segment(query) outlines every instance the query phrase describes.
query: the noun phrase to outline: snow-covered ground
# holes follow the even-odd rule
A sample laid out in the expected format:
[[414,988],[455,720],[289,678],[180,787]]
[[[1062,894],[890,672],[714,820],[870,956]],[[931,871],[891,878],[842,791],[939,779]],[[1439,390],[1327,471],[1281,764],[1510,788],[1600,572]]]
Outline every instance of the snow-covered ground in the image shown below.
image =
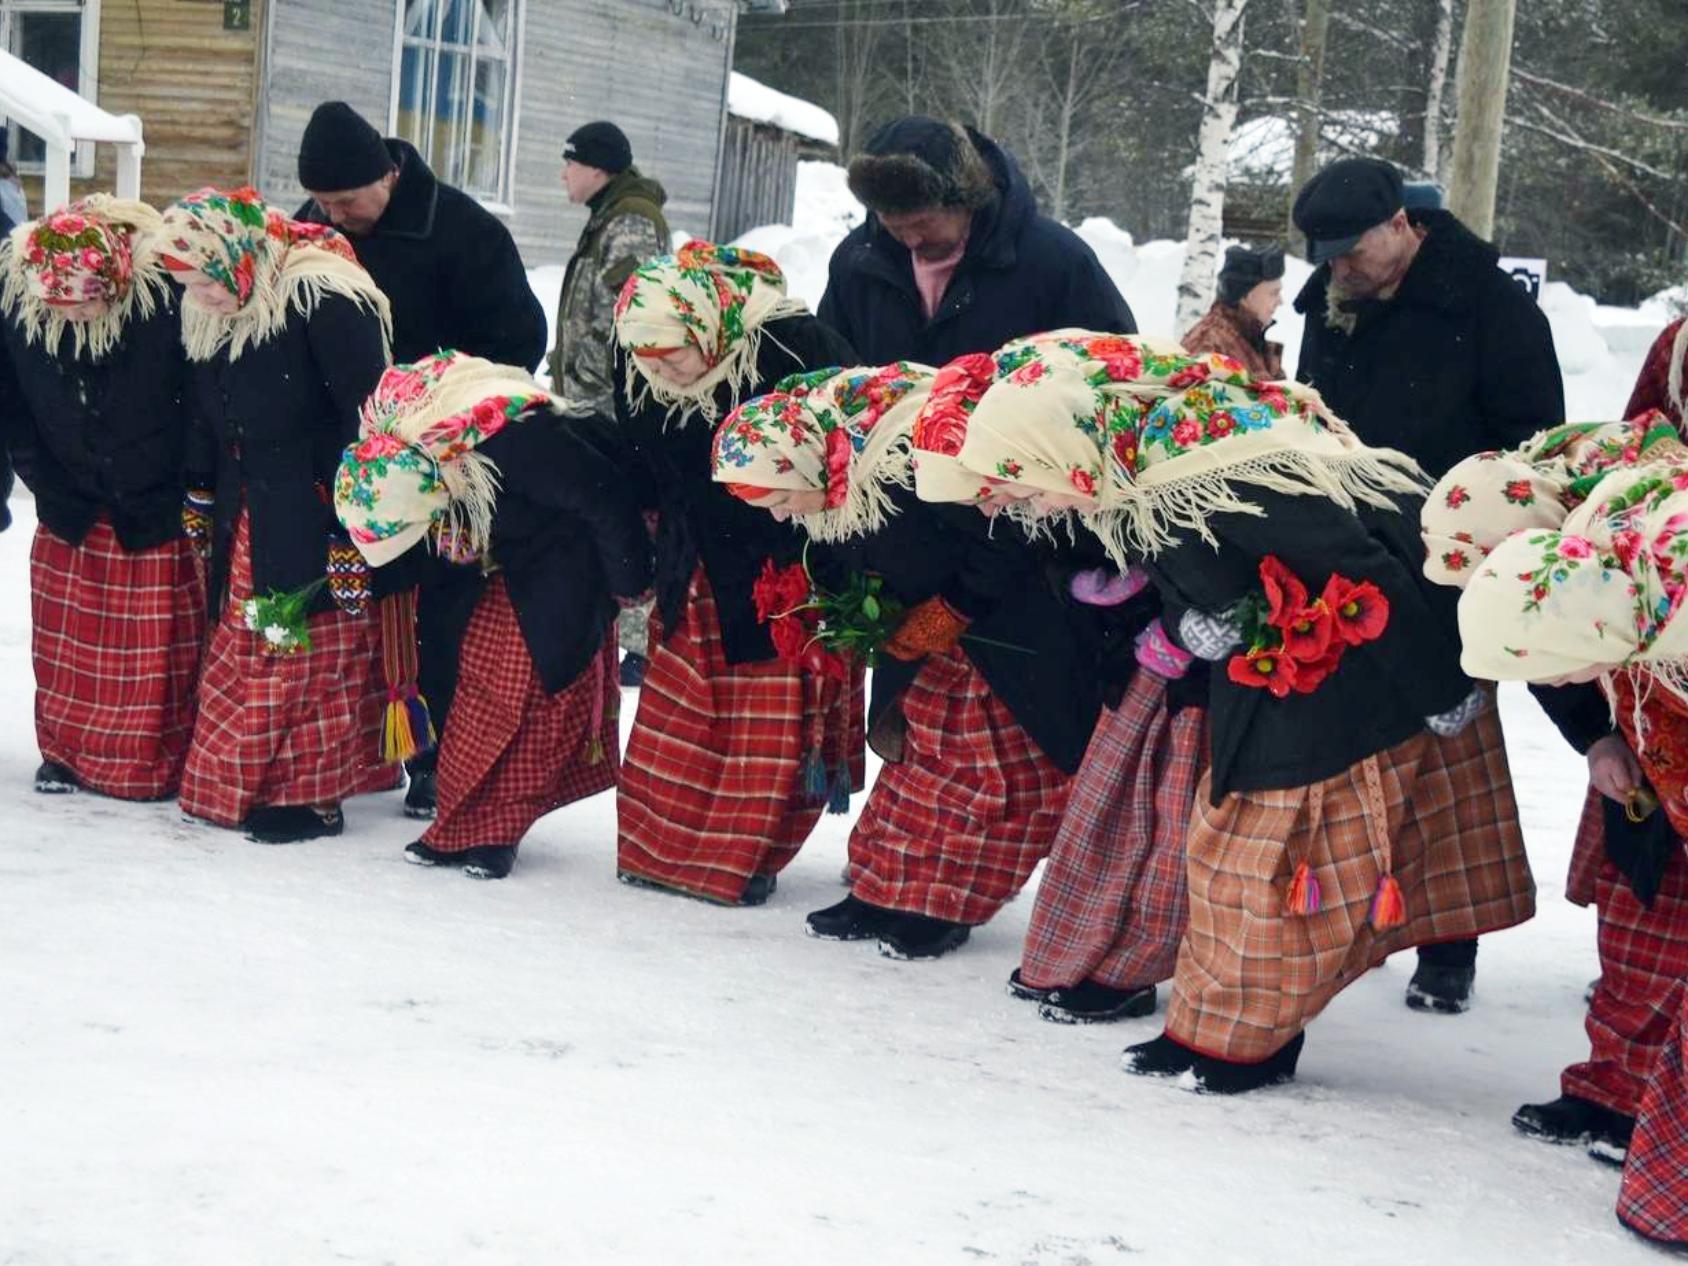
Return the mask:
[[614,804],[606,794],[542,821],[511,880],[490,884],[406,865],[396,793],[352,802],[344,838],[278,849],[182,821],[174,807],[33,795],[26,581],[31,506],[23,501],[0,559],[0,800],[10,825],[0,873],[0,1260],[9,1266],[618,1263],[851,1264],[1307,1263],[1654,1261],[1613,1222],[1616,1175],[1580,1154],[1522,1140],[1506,1120],[1518,1103],[1554,1097],[1558,1069],[1582,1051],[1581,990],[1595,971],[1592,918],[1559,896],[1583,773],[1524,695],[1507,694],[1507,717],[1542,902],[1534,923],[1484,941],[1478,1007],[1464,1018],[1423,1017],[1400,1004],[1411,958],[1397,959],[1343,995],[1312,1028],[1297,1084],[1237,1101],[1204,1099],[1117,1071],[1119,1049],[1158,1032],[1158,1019],[1081,1029],[1052,1026],[1002,990],[1025,931],[1030,892],[949,959],[914,965],[803,936],[802,913],[836,900],[847,820],[829,817],[763,909],[720,908],[621,886],[613,880]]
[[[1001,987],[1018,958],[1030,891],[949,959],[908,965],[802,935],[802,913],[836,900],[848,819],[828,818],[763,909],[724,909],[619,886],[613,878],[614,799],[602,795],[542,821],[511,880],[488,885],[404,865],[397,794],[353,802],[343,839],[274,849],[181,821],[173,806],[32,795],[26,562],[33,514],[23,498],[0,555],[0,803],[11,826],[0,864],[0,1262],[3,1266],[648,1263],[1102,1266],[1130,1260],[1248,1266],[1314,1263],[1638,1263],[1657,1260],[1614,1224],[1615,1175],[1580,1154],[1524,1141],[1507,1124],[1517,1104],[1556,1096],[1558,1069],[1584,1051],[1581,991],[1595,972],[1592,917],[1561,899],[1584,773],[1524,694],[1505,692],[1506,721],[1541,898],[1536,921],[1483,942],[1476,1010],[1451,1020],[1409,1013],[1400,1002],[1411,958],[1398,959],[1348,990],[1312,1028],[1297,1084],[1237,1101],[1202,1099],[1118,1072],[1117,1051],[1158,1031],[1159,1018],[1078,1030],[1048,1025]],[[1613,313],[1550,290],[1547,306],[1571,374],[1574,416],[1613,416],[1660,312]],[[1150,331],[1169,328],[1180,251],[1093,220],[1082,227]],[[818,300],[827,252],[850,218],[837,179],[812,202],[827,213],[776,247],[799,292]],[[562,270],[534,275],[549,312]]]

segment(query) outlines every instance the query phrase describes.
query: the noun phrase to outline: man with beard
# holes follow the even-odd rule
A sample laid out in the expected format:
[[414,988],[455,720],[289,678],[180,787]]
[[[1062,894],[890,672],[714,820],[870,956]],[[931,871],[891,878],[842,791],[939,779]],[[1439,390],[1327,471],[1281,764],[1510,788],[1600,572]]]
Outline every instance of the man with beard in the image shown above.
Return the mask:
[[[1563,385],[1548,323],[1532,298],[1497,268],[1498,252],[1444,209],[1406,206],[1401,172],[1383,160],[1349,157],[1329,165],[1302,187],[1292,211],[1316,269],[1294,304],[1307,317],[1297,377],[1317,388],[1330,406],[1369,445],[1403,450],[1437,478],[1462,458],[1479,451],[1510,448],[1564,419]],[[1450,766],[1466,766],[1471,780],[1461,804],[1461,827],[1484,832],[1517,815],[1493,703],[1475,725],[1444,743],[1472,750],[1447,754]],[[1412,1008],[1456,1014],[1468,1009],[1475,972],[1476,940],[1423,946],[1406,998]]]

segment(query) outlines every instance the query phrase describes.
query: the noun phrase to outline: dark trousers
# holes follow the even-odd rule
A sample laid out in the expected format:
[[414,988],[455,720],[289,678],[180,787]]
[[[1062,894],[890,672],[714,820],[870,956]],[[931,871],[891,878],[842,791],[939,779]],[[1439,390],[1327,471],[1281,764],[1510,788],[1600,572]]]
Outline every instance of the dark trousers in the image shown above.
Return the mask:
[[[479,566],[459,566],[429,556],[420,580],[418,601],[419,683],[437,736],[443,736],[457,686],[458,660],[465,634],[485,582]],[[436,767],[437,747],[405,764],[410,773],[430,772]]]

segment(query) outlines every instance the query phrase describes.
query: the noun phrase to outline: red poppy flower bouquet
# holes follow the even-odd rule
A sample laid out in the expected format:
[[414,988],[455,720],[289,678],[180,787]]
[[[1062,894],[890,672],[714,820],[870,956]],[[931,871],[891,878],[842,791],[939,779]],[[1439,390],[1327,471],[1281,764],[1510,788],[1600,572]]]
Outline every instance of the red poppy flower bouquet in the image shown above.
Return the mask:
[[881,576],[853,573],[844,589],[834,592],[819,586],[809,569],[805,558],[781,568],[768,558],[751,592],[759,623],[768,624],[777,655],[823,677],[847,681],[852,657],[871,663],[879,647],[893,635],[903,615],[902,603],[884,592]]
[[1267,690],[1276,698],[1312,693],[1336,670],[1346,650],[1381,638],[1389,619],[1389,603],[1374,583],[1352,581],[1333,572],[1318,597],[1310,600],[1308,587],[1276,557],[1269,555],[1260,564],[1261,591],[1245,597],[1238,612],[1242,635],[1247,649],[1232,656],[1228,665],[1228,679],[1240,685]]

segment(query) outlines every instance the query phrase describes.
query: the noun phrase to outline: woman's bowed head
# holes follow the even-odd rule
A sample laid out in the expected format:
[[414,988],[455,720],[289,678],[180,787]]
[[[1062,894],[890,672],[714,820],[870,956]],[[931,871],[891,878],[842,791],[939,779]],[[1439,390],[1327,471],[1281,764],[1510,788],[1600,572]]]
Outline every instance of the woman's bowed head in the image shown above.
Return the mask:
[[1337,669],[1346,650],[1381,638],[1389,619],[1389,603],[1374,583],[1352,581],[1333,572],[1318,598],[1310,600],[1307,586],[1277,558],[1269,555],[1260,563],[1261,590],[1244,598],[1236,611],[1247,649],[1230,657],[1226,676],[1235,684],[1266,690],[1275,698],[1312,693]]

